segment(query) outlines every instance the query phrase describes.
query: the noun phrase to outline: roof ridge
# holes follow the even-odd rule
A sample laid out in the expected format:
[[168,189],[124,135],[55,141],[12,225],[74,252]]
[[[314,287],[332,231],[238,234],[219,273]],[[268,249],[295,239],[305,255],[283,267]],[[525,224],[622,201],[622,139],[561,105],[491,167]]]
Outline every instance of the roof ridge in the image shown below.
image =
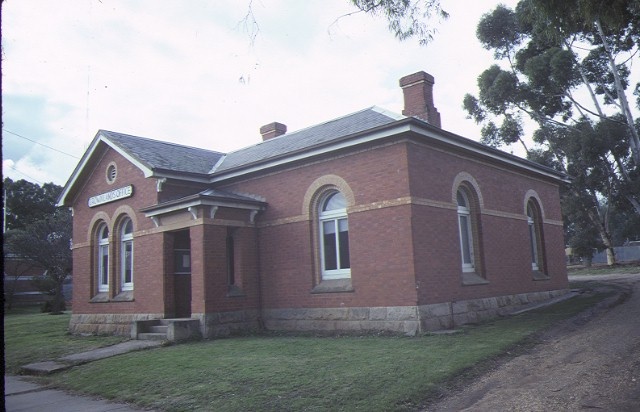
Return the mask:
[[147,141],[162,144],[192,149],[204,151],[222,155],[226,155],[226,153],[214,150],[193,146],[181,144],[163,140],[159,140],[151,138],[123,133],[111,131],[110,130],[100,129],[98,132],[98,134],[106,133],[108,135],[118,135]]
[[370,110],[382,114],[395,120],[406,118],[403,116],[399,118],[397,114],[374,105],[375,106],[370,106],[360,110],[347,114],[319,123],[308,126],[301,129],[265,140],[228,152],[227,155],[242,151],[247,149],[274,141],[280,140],[283,137],[295,135],[313,128],[323,126],[346,118]]
[[222,154],[222,155],[218,160],[212,167],[209,172],[209,174],[211,174],[215,172],[224,161],[227,157],[227,154]]
[[379,106],[375,105],[371,107],[370,108],[370,109],[376,112],[396,120],[402,120],[407,118],[407,116],[391,111]]

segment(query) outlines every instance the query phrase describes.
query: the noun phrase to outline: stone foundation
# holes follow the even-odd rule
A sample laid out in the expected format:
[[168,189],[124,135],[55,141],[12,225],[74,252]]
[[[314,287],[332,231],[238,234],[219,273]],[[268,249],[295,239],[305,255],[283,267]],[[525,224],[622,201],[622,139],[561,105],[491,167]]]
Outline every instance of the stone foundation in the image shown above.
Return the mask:
[[383,307],[277,309],[264,310],[263,314],[266,329],[271,330],[296,331],[335,331],[358,332],[381,331],[406,334],[412,336],[422,332],[456,328],[465,324],[481,322],[508,313],[523,305],[542,302],[566,294],[568,290],[557,290],[460,301],[418,306]]
[[[422,332],[456,328],[465,324],[476,323],[509,313],[524,305],[546,301],[566,294],[568,290],[555,290],[442,303],[418,306],[333,308],[265,309],[263,313],[264,327],[268,330],[295,331],[327,331],[364,332],[381,331],[406,334],[412,336]],[[70,321],[69,329],[72,334],[110,334],[130,336],[133,322],[143,320],[162,319],[164,314],[73,314]],[[259,311],[255,310],[236,311],[193,314],[191,318],[199,320],[202,337],[206,339],[226,336],[260,329]]]
[[522,306],[534,303],[540,303],[566,294],[569,290],[556,290],[552,291],[535,292],[512,295],[435,304],[419,306],[422,331],[430,331],[455,328],[466,324],[479,322],[494,318],[511,312]]
[[202,314],[192,314],[192,318],[200,320],[202,336],[206,339],[210,338],[223,337],[235,334],[251,331],[256,331],[260,329],[259,314],[257,310],[241,310],[239,311],[217,312]]
[[130,336],[133,322],[140,320],[162,319],[165,315],[161,314],[72,314],[69,325],[69,331],[73,334],[119,335],[124,336]]
[[385,331],[415,335],[419,330],[419,314],[416,306],[402,306],[400,307],[382,307],[330,308],[278,309],[265,310],[263,314],[265,319],[265,327],[269,330],[305,331],[347,331],[352,332]]

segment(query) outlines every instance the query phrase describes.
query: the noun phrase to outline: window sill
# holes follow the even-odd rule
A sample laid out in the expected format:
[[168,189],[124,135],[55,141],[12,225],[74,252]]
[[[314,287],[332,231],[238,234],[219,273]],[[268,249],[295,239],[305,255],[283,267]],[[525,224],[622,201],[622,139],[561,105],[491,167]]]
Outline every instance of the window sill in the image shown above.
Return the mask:
[[244,297],[246,296],[242,289],[237,286],[233,285],[228,287],[227,297]]
[[112,300],[113,301],[119,302],[134,301],[133,291],[122,291],[122,292],[115,296]]
[[538,281],[546,280],[550,280],[551,279],[550,276],[538,270],[536,270],[532,272],[533,280]]
[[489,281],[475,273],[476,272],[463,272],[462,277],[462,284],[466,286],[467,285],[471,286],[472,285],[482,285],[489,284]]
[[349,277],[348,279],[341,279],[323,280],[311,290],[311,294],[330,293],[354,292],[351,281]]
[[133,291],[124,291],[119,294],[111,299],[109,297],[109,292],[101,292],[96,295],[90,299],[89,303],[97,303],[120,302],[129,302],[134,301]]
[[109,297],[108,292],[99,292],[99,293],[94,296],[94,297],[90,299],[90,303],[100,303],[109,302]]

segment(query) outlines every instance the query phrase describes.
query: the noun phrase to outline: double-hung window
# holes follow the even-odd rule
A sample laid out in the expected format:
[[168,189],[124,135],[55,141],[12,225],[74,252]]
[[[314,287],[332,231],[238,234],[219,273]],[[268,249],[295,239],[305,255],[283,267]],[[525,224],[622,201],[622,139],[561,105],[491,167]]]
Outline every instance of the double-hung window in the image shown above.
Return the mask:
[[529,234],[531,251],[532,266],[532,270],[538,271],[540,267],[540,260],[538,246],[538,239],[536,215],[530,202],[527,206],[527,217]]
[[333,279],[350,278],[351,274],[350,269],[349,244],[348,233],[348,220],[346,210],[346,198],[339,192],[332,192],[324,198],[319,207],[319,226],[321,255],[322,277],[323,280]]
[[464,272],[475,272],[473,240],[473,229],[471,219],[471,211],[468,197],[464,190],[459,189],[457,192],[457,209],[458,217],[459,233],[461,252],[462,268]]
[[121,289],[124,291],[129,290],[133,290],[133,260],[134,256],[133,243],[133,227],[131,219],[127,219],[122,225],[121,236]]
[[97,274],[98,292],[108,292],[109,288],[109,231],[105,223],[98,231],[98,269]]

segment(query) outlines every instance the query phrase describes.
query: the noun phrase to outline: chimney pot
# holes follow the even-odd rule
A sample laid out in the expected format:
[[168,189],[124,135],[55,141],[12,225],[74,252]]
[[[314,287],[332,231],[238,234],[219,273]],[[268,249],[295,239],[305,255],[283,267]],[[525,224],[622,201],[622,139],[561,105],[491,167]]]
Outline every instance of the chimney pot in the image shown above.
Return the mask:
[[441,124],[440,114],[434,105],[433,93],[434,77],[423,71],[402,77],[399,82],[400,86],[403,90],[404,98],[404,106],[403,115],[417,117],[431,124],[440,128]]
[[278,136],[285,134],[287,130],[287,126],[281,123],[274,122],[263,126],[260,129],[260,133],[262,136],[263,141],[265,141]]

